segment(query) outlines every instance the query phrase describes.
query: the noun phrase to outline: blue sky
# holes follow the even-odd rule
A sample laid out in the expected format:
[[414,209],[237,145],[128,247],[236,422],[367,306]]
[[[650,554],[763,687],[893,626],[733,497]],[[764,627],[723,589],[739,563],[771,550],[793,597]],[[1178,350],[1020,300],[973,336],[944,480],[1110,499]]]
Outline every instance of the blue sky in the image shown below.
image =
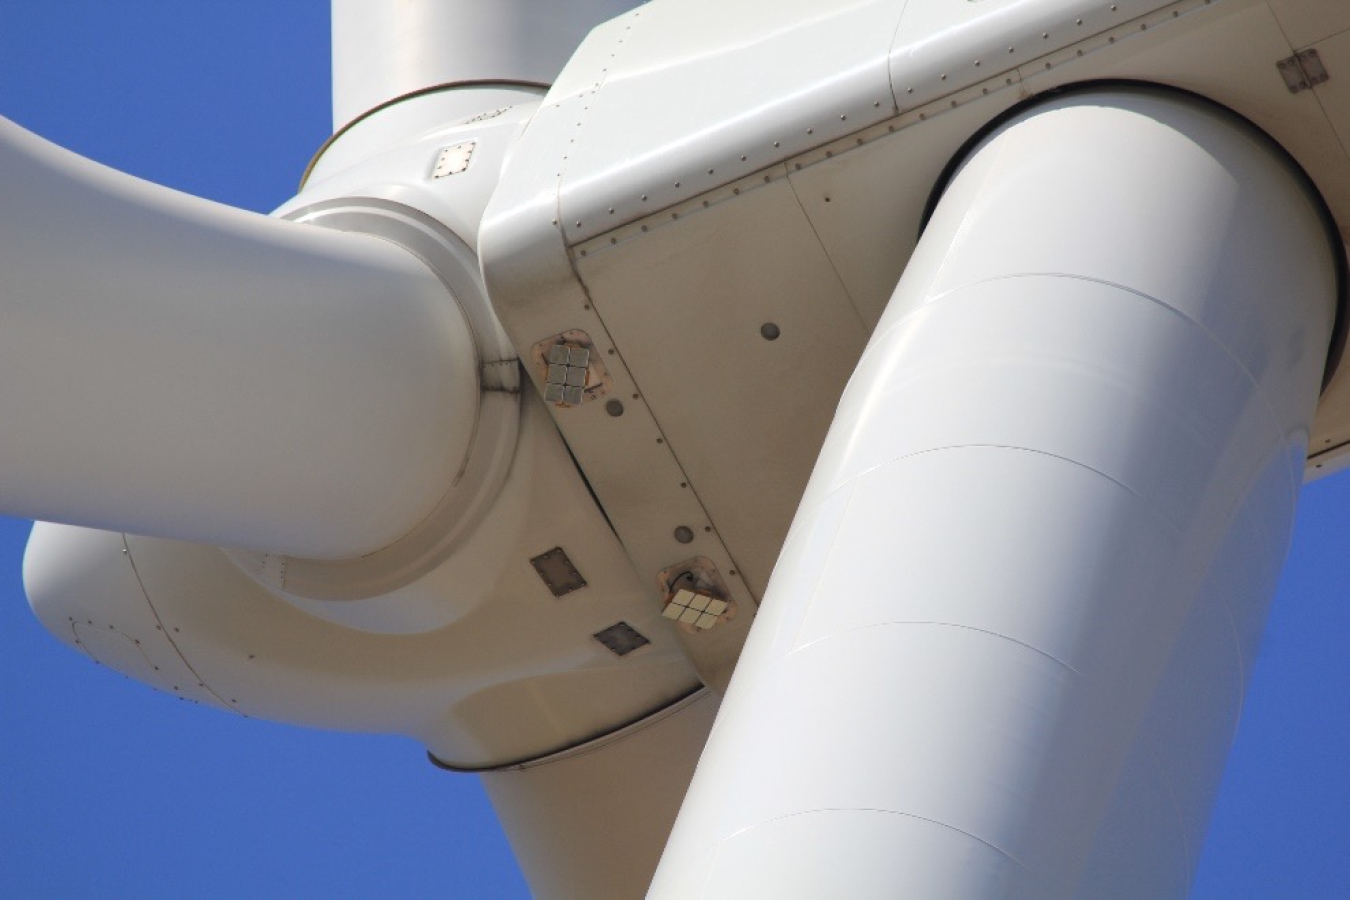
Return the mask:
[[[367,896],[416,893],[468,897],[523,897],[527,892],[477,780],[432,769],[417,744],[397,737],[334,735],[244,719],[177,701],[100,668],[50,638],[28,611],[19,580],[27,523],[2,520],[0,529],[0,896]],[[310,155],[329,134],[327,2],[67,2],[8,0],[0,8],[0,114],[99,161],[169,186],[238,206],[266,212],[289,198]],[[1329,897],[1350,895],[1350,506],[1350,475],[1311,486],[1305,493],[1288,566],[1276,602],[1195,885],[1196,897]]]

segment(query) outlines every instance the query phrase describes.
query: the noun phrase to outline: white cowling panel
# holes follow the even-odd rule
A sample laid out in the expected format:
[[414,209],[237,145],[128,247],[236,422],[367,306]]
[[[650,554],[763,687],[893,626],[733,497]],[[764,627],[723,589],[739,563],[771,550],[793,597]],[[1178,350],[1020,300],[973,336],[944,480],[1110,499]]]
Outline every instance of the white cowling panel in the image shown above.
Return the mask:
[[1285,550],[1334,316],[1334,256],[1315,205],[1287,162],[1260,135],[1215,108],[1162,92],[1118,91],[1064,96],[1019,114],[978,146],[947,189],[843,398],[653,884],[652,897],[771,897],[1178,896],[1186,890],[1240,702],[1244,674]]
[[589,29],[635,5],[634,0],[502,0],[398,0],[384,3],[367,0],[332,0],[334,127],[338,129],[383,103],[425,88],[462,82],[509,81],[551,85]]
[[6,432],[0,447],[0,510],[11,515],[322,559],[352,558],[380,549],[412,530],[449,490],[462,466],[477,411],[480,384],[473,338],[455,299],[436,275],[413,255],[384,240],[286,222],[221,206],[134,179],[78,157],[0,119],[0,317],[0,417]]

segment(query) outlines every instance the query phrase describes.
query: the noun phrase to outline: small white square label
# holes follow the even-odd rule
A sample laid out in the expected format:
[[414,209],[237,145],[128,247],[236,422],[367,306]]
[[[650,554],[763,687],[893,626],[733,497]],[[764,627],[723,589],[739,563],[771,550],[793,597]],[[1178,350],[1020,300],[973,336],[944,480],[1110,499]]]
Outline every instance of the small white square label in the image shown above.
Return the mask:
[[433,170],[433,177],[438,179],[465,171],[468,167],[476,142],[470,141],[451,146],[441,150]]

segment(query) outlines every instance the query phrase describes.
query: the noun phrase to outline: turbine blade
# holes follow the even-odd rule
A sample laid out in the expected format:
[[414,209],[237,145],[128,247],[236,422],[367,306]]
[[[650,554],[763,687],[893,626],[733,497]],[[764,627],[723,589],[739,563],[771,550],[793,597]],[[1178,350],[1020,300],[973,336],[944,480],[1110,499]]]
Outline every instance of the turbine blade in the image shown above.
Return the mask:
[[381,548],[408,532],[451,486],[467,447],[479,396],[472,337],[454,298],[435,274],[413,255],[384,240],[287,222],[222,206],[135,179],[74,155],[0,118],[0,424],[0,513],[323,559],[349,558]]

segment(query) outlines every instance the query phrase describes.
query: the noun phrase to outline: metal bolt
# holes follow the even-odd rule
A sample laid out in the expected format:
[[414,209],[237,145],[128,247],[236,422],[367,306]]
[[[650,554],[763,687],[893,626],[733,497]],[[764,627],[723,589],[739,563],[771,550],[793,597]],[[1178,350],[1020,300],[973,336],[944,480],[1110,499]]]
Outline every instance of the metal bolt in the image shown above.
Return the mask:
[[609,415],[616,417],[623,415],[624,409],[622,402],[616,399],[608,401],[605,408]]
[[694,534],[692,530],[686,526],[679,526],[674,529],[673,536],[679,543],[688,544],[694,540]]
[[767,322],[761,326],[760,331],[761,336],[765,339],[771,341],[777,340],[780,336],[781,332],[779,327],[775,323]]

